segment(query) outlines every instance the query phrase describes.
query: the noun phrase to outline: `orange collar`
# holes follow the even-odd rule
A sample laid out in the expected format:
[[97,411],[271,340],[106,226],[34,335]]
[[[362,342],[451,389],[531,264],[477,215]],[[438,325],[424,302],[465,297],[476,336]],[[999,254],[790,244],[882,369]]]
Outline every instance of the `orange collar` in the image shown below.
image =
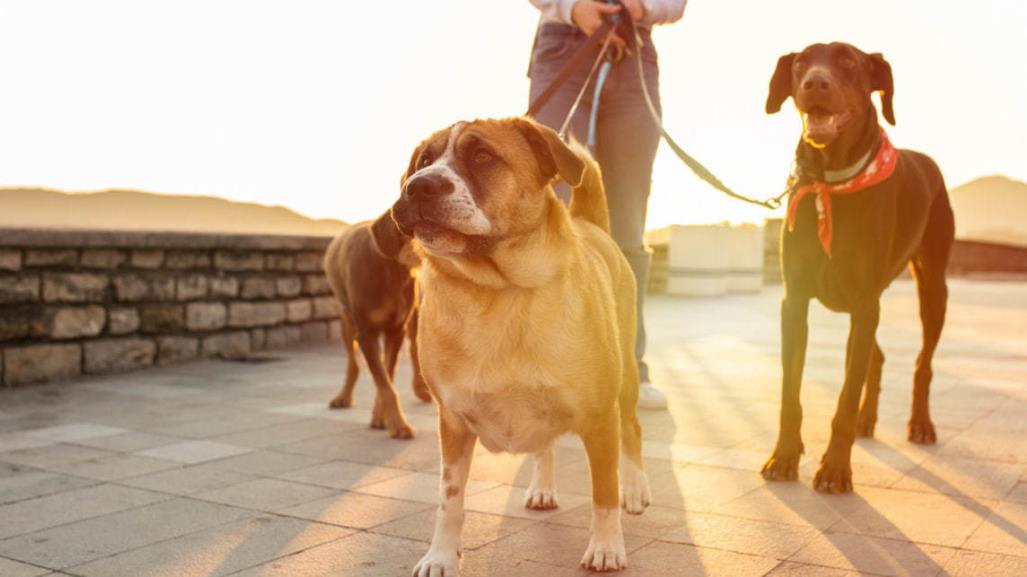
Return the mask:
[[880,147],[875,157],[859,174],[847,181],[835,184],[823,182],[815,182],[797,188],[790,199],[787,212],[788,228],[791,233],[794,229],[796,210],[798,205],[804,197],[811,193],[816,193],[816,207],[818,215],[818,236],[825,253],[830,257],[832,252],[833,224],[832,226],[831,195],[855,193],[882,182],[890,177],[894,171],[899,155],[882,128],[880,134]]

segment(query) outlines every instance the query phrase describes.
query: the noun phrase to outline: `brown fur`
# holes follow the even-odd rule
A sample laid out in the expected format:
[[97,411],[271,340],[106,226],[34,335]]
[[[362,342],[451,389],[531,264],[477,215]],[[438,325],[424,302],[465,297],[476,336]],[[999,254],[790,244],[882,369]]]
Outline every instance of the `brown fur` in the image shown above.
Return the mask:
[[[353,225],[333,240],[325,254],[325,271],[339,307],[343,343],[349,358],[347,373],[342,389],[330,402],[330,408],[352,407],[354,386],[360,372],[355,351],[359,345],[377,388],[371,424],[373,428],[386,428],[391,436],[397,438],[412,438],[415,431],[405,419],[393,383],[398,356],[405,334],[410,335],[410,352],[414,367],[413,388],[418,397],[425,401],[431,400],[420,372],[415,337],[417,329],[417,291],[415,275],[417,260],[410,246],[410,239],[401,235],[388,216],[373,223],[366,222]],[[385,337],[384,362],[379,341]]]

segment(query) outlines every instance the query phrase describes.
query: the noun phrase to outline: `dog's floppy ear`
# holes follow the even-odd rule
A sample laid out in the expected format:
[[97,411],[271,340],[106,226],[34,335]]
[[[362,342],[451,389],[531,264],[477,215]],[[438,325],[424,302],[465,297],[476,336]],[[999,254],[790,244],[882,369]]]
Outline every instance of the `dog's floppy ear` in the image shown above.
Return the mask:
[[896,124],[893,107],[893,95],[894,91],[892,71],[890,64],[886,61],[881,53],[874,53],[869,55],[871,86],[872,91],[878,91],[880,96],[882,107],[882,113],[885,119],[893,126]]
[[780,111],[782,105],[786,99],[792,95],[792,67],[797,53],[790,53],[779,58],[775,71],[770,82],[768,96],[766,102],[765,110],[769,115]]
[[409,178],[417,169],[416,165],[424,149],[428,146],[430,139],[427,139],[419,144],[412,153],[407,167],[401,178],[400,186],[401,190]]
[[585,168],[585,163],[559,136],[555,131],[528,118],[521,118],[516,122],[517,127],[528,142],[533,151],[544,179],[548,181],[558,174],[566,182],[572,187],[577,187],[581,182]]
[[388,258],[396,258],[399,254],[403,245],[410,239],[402,233],[392,216],[392,211],[390,209],[376,219],[371,226],[371,236],[376,249],[384,256]]

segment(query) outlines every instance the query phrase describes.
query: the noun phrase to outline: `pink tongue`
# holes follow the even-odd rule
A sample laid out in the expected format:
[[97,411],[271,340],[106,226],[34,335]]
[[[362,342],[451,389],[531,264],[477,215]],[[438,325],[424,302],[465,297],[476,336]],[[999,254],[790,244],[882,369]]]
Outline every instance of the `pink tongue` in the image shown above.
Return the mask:
[[840,114],[832,114],[818,113],[816,114],[805,114],[805,131],[807,136],[818,141],[830,139],[837,135]]

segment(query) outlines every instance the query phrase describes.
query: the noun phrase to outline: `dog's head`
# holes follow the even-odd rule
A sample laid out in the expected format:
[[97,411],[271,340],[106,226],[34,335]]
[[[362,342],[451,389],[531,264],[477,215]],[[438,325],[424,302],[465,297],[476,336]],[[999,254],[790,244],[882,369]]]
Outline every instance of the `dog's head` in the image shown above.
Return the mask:
[[510,118],[457,123],[430,136],[415,149],[403,178],[401,197],[392,208],[392,215],[401,231],[416,238],[428,254],[443,257],[487,254],[498,241],[536,230],[545,215],[548,196],[553,194],[549,185],[557,175],[574,186],[582,177],[584,163],[552,130],[525,118]]
[[893,82],[890,64],[879,53],[867,54],[848,44],[838,42],[829,44],[812,44],[799,53],[790,53],[780,58],[771,81],[766,106],[767,113],[776,113],[788,97],[792,97],[803,118],[805,140],[813,146],[820,148],[830,145],[856,120],[873,111],[870,94],[879,91],[884,118],[894,126],[895,120],[892,103]]
[[411,236],[402,232],[391,215],[391,211],[386,211],[371,224],[370,231],[374,247],[382,256],[392,259],[409,268],[414,268],[420,265],[420,260],[413,248]]

